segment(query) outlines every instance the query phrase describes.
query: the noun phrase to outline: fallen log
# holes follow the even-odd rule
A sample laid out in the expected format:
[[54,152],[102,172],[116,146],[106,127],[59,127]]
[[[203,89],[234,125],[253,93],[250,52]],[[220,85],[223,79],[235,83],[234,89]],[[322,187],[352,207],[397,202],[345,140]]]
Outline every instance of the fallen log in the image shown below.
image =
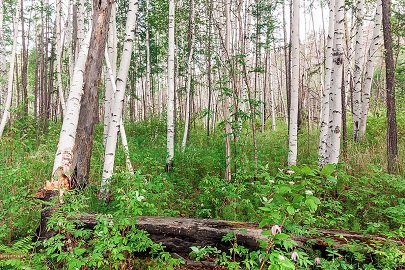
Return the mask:
[[[233,233],[238,244],[242,245],[251,250],[255,250],[259,249],[259,244],[258,240],[267,240],[268,238],[262,234],[264,229],[258,227],[257,223],[201,219],[179,218],[169,217],[139,216],[136,221],[136,228],[147,231],[154,242],[161,242],[170,252],[191,252],[190,246],[212,246],[222,250],[227,250],[231,247],[232,243],[223,242],[222,238],[229,233]],[[383,243],[390,242],[401,246],[405,245],[405,241],[389,239],[378,235],[365,235],[357,232],[325,229],[317,229],[314,234],[307,236],[290,236],[300,247],[306,244],[321,247],[331,246],[337,248],[342,248],[353,243],[353,241],[361,242],[369,244],[374,243]],[[97,224],[96,215],[92,214],[87,214],[76,217],[88,228],[93,228]]]
[[[261,233],[266,229],[259,228],[257,223],[231,221],[221,220],[199,219],[166,217],[156,216],[139,216],[134,223],[137,229],[144,230],[148,232],[152,240],[157,243],[162,243],[169,252],[176,252],[189,253],[192,246],[212,246],[224,251],[229,249],[233,243],[227,243],[222,241],[223,237],[230,233],[234,234],[234,238],[238,245],[242,245],[251,250],[259,250],[259,240],[265,240],[269,239]],[[405,245],[404,239],[398,240],[390,239],[377,235],[366,235],[357,232],[325,229],[316,229],[308,236],[291,236],[298,246],[311,245],[317,247],[322,247],[331,246],[337,248],[343,248],[347,245],[351,244],[355,241],[368,244],[377,243],[382,244],[388,242],[401,246]],[[44,190],[37,193],[37,197],[44,201],[41,217],[40,227],[37,231],[38,239],[43,240],[55,235],[55,232],[47,230],[47,220],[59,207],[60,200],[53,205],[49,203],[56,198],[55,197],[59,198],[60,194],[59,190]],[[97,224],[97,214],[83,214],[76,217],[70,217],[83,223],[85,227],[93,229]]]

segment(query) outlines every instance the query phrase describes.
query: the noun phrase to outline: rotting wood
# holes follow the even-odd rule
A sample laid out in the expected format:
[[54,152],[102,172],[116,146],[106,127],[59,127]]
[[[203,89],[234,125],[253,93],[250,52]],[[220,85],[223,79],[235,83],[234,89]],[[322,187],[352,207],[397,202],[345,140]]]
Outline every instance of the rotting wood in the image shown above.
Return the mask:
[[[259,249],[259,244],[258,240],[267,240],[266,236],[262,235],[263,229],[258,227],[258,223],[241,222],[221,220],[196,219],[184,218],[143,216],[139,216],[136,221],[136,228],[147,231],[154,242],[161,242],[170,252],[190,252],[190,246],[213,246],[223,250],[228,250],[232,243],[223,242],[222,238],[229,233],[234,233],[238,244],[242,245],[251,250],[255,250]],[[330,242],[333,242],[332,246],[338,248],[344,248],[345,245],[349,245],[356,241],[369,244],[374,243],[384,243],[389,242],[401,246],[405,245],[405,241],[390,239],[377,235],[366,235],[357,232],[325,229],[317,229],[309,236],[290,236],[300,247],[306,244],[322,247],[328,246]],[[76,217],[88,228],[93,228],[97,223],[97,215],[93,214],[86,214]]]

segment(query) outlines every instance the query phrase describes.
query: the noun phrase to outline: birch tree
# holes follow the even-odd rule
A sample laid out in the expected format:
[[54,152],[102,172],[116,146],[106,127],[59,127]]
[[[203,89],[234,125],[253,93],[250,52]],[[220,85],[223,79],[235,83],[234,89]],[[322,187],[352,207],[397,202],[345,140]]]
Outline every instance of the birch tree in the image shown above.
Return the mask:
[[292,48],[292,59],[291,63],[292,67],[291,78],[292,76],[291,87],[291,102],[290,107],[289,130],[289,146],[288,161],[288,165],[296,165],[297,157],[297,143],[298,121],[298,105],[299,83],[299,77],[300,79],[299,70],[300,61],[299,58],[299,48],[300,50],[299,41],[299,0],[293,0],[293,19],[291,29],[291,34],[292,38],[291,42]]
[[[232,180],[231,163],[231,130],[229,110],[229,98],[225,93],[224,98],[224,103],[223,110],[225,126],[224,125],[225,133],[225,146],[226,162],[225,175],[225,179],[230,182]],[[231,33],[230,7],[230,0],[225,0],[225,15],[226,25],[225,48],[225,54],[228,55],[228,60],[229,58],[230,51]],[[227,83],[230,85],[230,82]]]
[[3,0],[0,0],[0,102],[3,103],[3,94],[5,90],[5,85],[7,73],[6,60],[6,49],[4,36],[3,23],[3,17],[4,9]]
[[138,5],[138,1],[131,1],[129,6],[125,32],[125,36],[118,74],[116,81],[116,91],[113,100],[112,113],[108,131],[108,135],[105,150],[105,156],[103,168],[103,173],[101,181],[100,197],[103,199],[108,199],[110,191],[109,187],[111,178],[113,172],[118,134],[122,120],[122,114],[125,97],[125,91],[127,78],[130,65],[134,38]]
[[76,135],[81,103],[83,92],[82,90],[83,86],[83,81],[85,69],[85,65],[88,54],[89,45],[91,34],[90,30],[82,44],[75,66],[70,86],[69,94],[67,102],[66,109],[59,138],[59,141],[53,167],[52,174],[53,176],[60,167],[63,173],[69,177],[71,177],[72,173],[73,151]]
[[367,60],[365,68],[365,73],[362,90],[361,111],[360,126],[359,128],[360,138],[364,138],[366,131],[367,119],[370,101],[370,95],[374,72],[374,66],[377,58],[377,54],[381,45],[381,32],[382,10],[382,0],[377,0],[376,13],[375,13],[373,30],[371,42],[370,46],[367,52]]
[[194,41],[195,37],[194,32],[194,4],[193,0],[190,0],[189,23],[189,28],[188,49],[189,53],[187,63],[187,72],[186,95],[186,102],[185,121],[185,125],[182,144],[182,151],[185,152],[186,144],[188,139],[190,126],[190,117],[191,95],[191,91],[192,69],[192,61],[194,49]]
[[322,95],[321,106],[321,115],[320,117],[321,121],[320,130],[319,155],[318,166],[324,166],[327,162],[327,155],[326,157],[328,135],[329,121],[329,95],[331,88],[332,68],[333,64],[332,51],[333,47],[334,25],[334,18],[335,0],[329,0],[329,15],[328,32],[325,53],[325,60],[324,87]]
[[61,26],[61,12],[62,7],[61,2],[63,0],[56,0],[56,38],[56,63],[57,83],[58,92],[59,94],[60,104],[62,111],[63,115],[66,109],[65,105],[65,101],[62,82],[62,47]]
[[166,167],[166,171],[170,171],[173,167],[174,147],[175,123],[174,124],[175,110],[175,94],[174,90],[175,84],[175,72],[174,68],[175,54],[175,42],[174,38],[175,30],[175,0],[169,0],[169,21],[168,44],[169,45],[168,52],[168,66],[167,73],[168,71],[167,80],[167,150]]
[[110,64],[111,70],[111,75],[107,64],[107,69],[105,81],[104,109],[104,127],[103,132],[104,144],[105,146],[108,135],[109,126],[111,118],[111,109],[112,101],[114,93],[113,85],[116,82],[111,79],[116,77],[117,65],[117,40],[116,17],[116,4],[113,4],[111,11],[111,15],[110,17],[108,37],[107,48],[106,62]]
[[361,112],[362,82],[363,60],[364,53],[363,52],[364,43],[363,42],[363,34],[364,4],[364,0],[358,0],[356,6],[355,22],[356,24],[356,33],[354,67],[353,77],[354,81],[354,86],[352,98],[353,116],[353,136],[355,141],[359,141],[360,139],[359,129],[362,115]]
[[[125,129],[123,124],[122,115],[121,117],[119,129],[119,132],[121,136],[122,148],[123,146],[126,162],[126,166],[128,171],[132,174],[134,174],[133,168],[130,160],[128,144]],[[112,91],[113,98],[116,92],[116,86],[115,82],[116,80],[112,70],[111,64],[109,59],[109,55],[107,51],[107,49],[105,55],[105,60],[107,68],[107,72],[110,79],[112,90]],[[115,100],[111,100],[112,102]],[[107,139],[108,137],[108,133],[107,135]],[[114,150],[114,154],[115,156],[115,152]],[[111,109],[110,112],[111,114]],[[106,140],[105,141],[106,144]]]
[[331,88],[329,94],[329,117],[328,142],[326,154],[327,158],[327,163],[332,164],[336,164],[339,162],[340,150],[341,126],[342,120],[342,103],[341,101],[343,58],[344,54],[343,46],[344,40],[344,13],[345,9],[344,0],[336,0],[335,5],[334,28],[334,38],[332,54],[333,64],[333,72]]
[[6,124],[10,116],[10,110],[13,92],[14,71],[17,45],[18,29],[18,21],[20,9],[20,1],[17,1],[17,4],[15,16],[13,18],[13,42],[12,51],[10,57],[10,62],[8,79],[7,96],[3,113],[2,118],[0,124],[0,137],[1,139]]

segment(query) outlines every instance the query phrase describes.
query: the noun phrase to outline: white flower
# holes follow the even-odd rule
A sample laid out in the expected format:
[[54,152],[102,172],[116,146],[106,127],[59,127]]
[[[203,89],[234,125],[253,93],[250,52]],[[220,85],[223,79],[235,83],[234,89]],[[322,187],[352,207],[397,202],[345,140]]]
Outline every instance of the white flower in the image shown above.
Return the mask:
[[313,195],[313,192],[310,190],[306,190],[305,193],[307,195]]
[[296,182],[290,181],[289,184],[294,185],[295,183]]
[[138,191],[135,191],[135,196],[137,201],[138,200],[140,202],[144,200],[146,198],[144,196],[140,196]]
[[281,227],[278,225],[273,225],[271,229],[272,234],[275,235],[278,233],[281,233]]
[[270,183],[272,184],[276,182],[273,180],[269,180],[269,184]]

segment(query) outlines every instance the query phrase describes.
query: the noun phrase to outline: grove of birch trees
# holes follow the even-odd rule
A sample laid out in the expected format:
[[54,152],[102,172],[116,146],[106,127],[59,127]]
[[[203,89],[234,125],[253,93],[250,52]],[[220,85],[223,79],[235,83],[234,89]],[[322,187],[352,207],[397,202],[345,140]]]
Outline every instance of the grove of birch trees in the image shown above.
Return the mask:
[[[315,133],[318,139],[318,165],[341,163],[346,139],[361,143],[367,138],[367,117],[383,110],[387,115],[387,140],[388,172],[395,171],[398,153],[397,140],[394,73],[398,59],[402,59],[403,33],[390,25],[390,19],[400,25],[403,17],[401,2],[390,3],[384,0],[368,1],[360,0],[349,3],[342,0],[316,1],[302,1],[296,0],[276,2],[260,0],[147,0],[143,1],[27,0],[2,0],[0,6],[0,91],[1,114],[0,136],[18,120],[35,121],[38,135],[46,132],[50,121],[62,123],[52,173],[53,181],[66,176],[75,187],[85,187],[88,183],[95,126],[102,123],[105,151],[100,195],[108,199],[110,180],[114,172],[114,160],[119,136],[126,152],[128,169],[132,170],[129,152],[137,150],[127,148],[124,123],[165,119],[167,126],[167,149],[166,172],[176,167],[176,154],[187,150],[190,131],[196,123],[204,126],[208,137],[214,132],[222,133],[224,155],[223,178],[231,182],[238,168],[234,159],[244,135],[250,137],[253,149],[254,172],[256,176],[260,162],[258,152],[260,148],[259,134],[282,128],[288,133],[286,164],[293,165],[299,164],[300,137],[304,130]],[[391,12],[391,5],[395,5],[395,12]]]

